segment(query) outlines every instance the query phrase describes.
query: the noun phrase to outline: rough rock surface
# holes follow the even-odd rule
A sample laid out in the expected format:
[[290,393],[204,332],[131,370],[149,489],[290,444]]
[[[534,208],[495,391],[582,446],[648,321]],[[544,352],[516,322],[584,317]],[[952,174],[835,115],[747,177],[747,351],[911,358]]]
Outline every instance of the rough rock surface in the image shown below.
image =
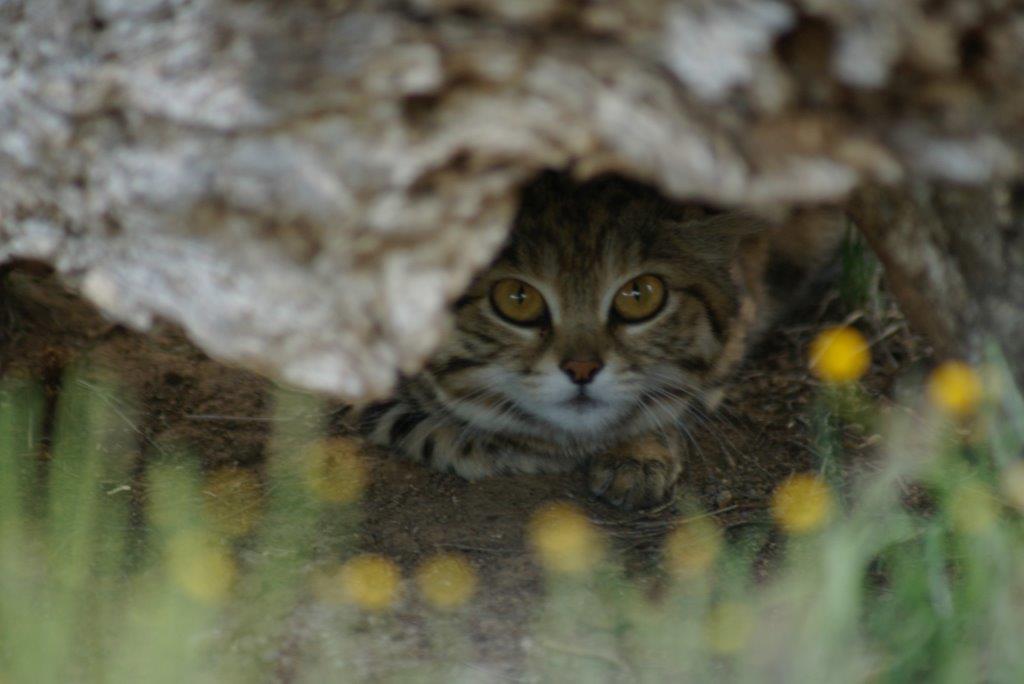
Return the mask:
[[1024,86],[1024,8],[1011,0],[735,0],[703,1],[410,0],[389,2],[312,0],[0,0],[0,259],[29,258],[48,262],[111,317],[143,329],[157,317],[177,322],[209,353],[311,389],[357,400],[387,393],[398,371],[415,369],[445,331],[445,305],[498,248],[514,211],[517,186],[543,167],[566,168],[581,176],[612,169],[654,183],[675,197],[760,207],[843,201],[860,186],[941,181],[973,185],[1012,179],[1020,173]]

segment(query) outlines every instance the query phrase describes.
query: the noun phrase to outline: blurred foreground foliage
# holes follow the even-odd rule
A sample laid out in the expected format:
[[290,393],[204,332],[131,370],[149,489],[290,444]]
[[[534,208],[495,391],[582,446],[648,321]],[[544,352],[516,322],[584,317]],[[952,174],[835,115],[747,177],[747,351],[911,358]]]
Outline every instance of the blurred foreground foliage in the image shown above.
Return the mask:
[[[725,533],[710,516],[694,512],[667,535],[663,555],[664,583],[653,593],[627,578],[614,551],[583,512],[564,502],[548,505],[523,524],[548,581],[527,647],[526,679],[545,681],[782,681],[793,682],[1024,681],[1024,528],[1024,405],[997,353],[976,370],[962,364],[939,367],[928,383],[906,388],[896,403],[878,406],[859,391],[853,369],[865,366],[860,357],[828,358],[828,354],[868,354],[855,334],[835,331],[817,344],[812,363],[824,383],[817,403],[820,470],[795,474],[779,486],[770,506],[775,526],[751,526]],[[395,630],[393,606],[412,600],[421,601],[433,641],[429,666],[382,668],[388,681],[472,679],[473,646],[469,621],[479,580],[471,562],[457,553],[431,557],[407,574],[389,557],[359,553],[352,542],[359,523],[359,498],[368,477],[356,445],[344,439],[324,440],[323,409],[306,396],[281,392],[276,399],[274,436],[263,472],[227,468],[203,474],[178,444],[145,443],[146,459],[140,462],[132,406],[110,380],[75,371],[65,378],[52,427],[45,425],[44,394],[31,382],[6,380],[0,397],[0,682],[217,682],[354,680],[381,677],[374,646]],[[845,464],[835,425],[856,422],[881,436],[877,457],[863,464]],[[786,540],[766,570],[759,551],[770,533]]]

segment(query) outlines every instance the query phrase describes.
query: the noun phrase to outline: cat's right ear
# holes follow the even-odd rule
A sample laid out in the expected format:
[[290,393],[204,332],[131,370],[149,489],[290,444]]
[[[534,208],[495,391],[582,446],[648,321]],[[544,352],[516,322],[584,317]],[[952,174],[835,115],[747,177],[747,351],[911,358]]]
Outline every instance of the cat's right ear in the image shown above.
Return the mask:
[[684,234],[687,242],[700,256],[714,263],[725,263],[731,260],[736,252],[739,242],[744,238],[764,232],[771,226],[767,221],[754,215],[741,212],[728,212],[700,219],[675,224],[674,229]]

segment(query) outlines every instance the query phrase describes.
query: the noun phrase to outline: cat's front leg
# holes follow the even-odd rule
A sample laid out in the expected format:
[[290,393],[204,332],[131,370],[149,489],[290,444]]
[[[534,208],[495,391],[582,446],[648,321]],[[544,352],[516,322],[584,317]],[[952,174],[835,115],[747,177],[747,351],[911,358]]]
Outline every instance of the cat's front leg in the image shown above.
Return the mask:
[[653,507],[670,499],[682,469],[681,457],[678,444],[651,436],[592,457],[588,465],[588,478],[590,490],[593,494],[611,504],[626,510],[635,510]]

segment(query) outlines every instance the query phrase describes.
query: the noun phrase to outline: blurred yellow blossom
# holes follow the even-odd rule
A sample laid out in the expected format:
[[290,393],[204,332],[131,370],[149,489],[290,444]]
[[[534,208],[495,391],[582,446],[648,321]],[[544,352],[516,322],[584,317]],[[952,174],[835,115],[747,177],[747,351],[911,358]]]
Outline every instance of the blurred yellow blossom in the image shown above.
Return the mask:
[[530,523],[528,533],[529,540],[541,563],[549,570],[562,573],[581,573],[592,567],[600,558],[603,551],[600,536],[584,514],[576,507],[567,503],[553,503],[541,507],[534,515]]
[[928,385],[928,397],[933,404],[946,413],[962,417],[974,413],[982,397],[982,387],[978,375],[968,364],[958,361],[947,361],[942,364],[932,373]]
[[965,534],[977,534],[985,532],[995,524],[999,516],[999,504],[992,491],[987,487],[979,483],[970,483],[962,486],[953,493],[950,508],[950,512],[955,529]]
[[203,488],[205,509],[217,530],[229,536],[235,537],[244,535],[251,531],[257,521],[262,505],[262,491],[259,478],[252,470],[235,467],[224,467],[210,473]]
[[710,650],[716,654],[725,655],[737,653],[746,645],[752,632],[754,624],[754,617],[751,608],[744,603],[726,601],[718,604],[711,608],[704,624],[704,638]]
[[197,531],[185,531],[177,534],[170,539],[168,546],[168,568],[171,578],[186,594],[195,599],[209,603],[220,601],[226,597],[234,581],[236,573],[235,564],[227,551],[215,543],[206,535]]
[[335,438],[317,442],[310,446],[304,455],[307,485],[319,499],[328,503],[352,503],[360,498],[367,482],[367,474],[357,441],[349,438]]
[[477,587],[478,579],[475,571],[463,556],[452,554],[439,554],[428,559],[420,565],[416,573],[416,581],[422,595],[434,607],[447,610],[459,607],[471,598]]
[[860,378],[870,367],[870,354],[867,342],[861,333],[854,328],[843,326],[830,328],[820,333],[810,345],[810,366],[813,373],[826,382],[837,383],[851,382]]
[[1002,474],[1002,489],[1011,504],[1024,513],[1024,460],[1018,460],[1005,468]]
[[722,534],[718,526],[708,518],[698,518],[681,524],[668,535],[665,544],[665,561],[669,570],[678,577],[685,578],[697,576],[709,570],[719,555],[723,544]]
[[806,473],[792,475],[775,489],[771,503],[771,511],[774,518],[785,531],[796,534],[811,532],[825,524],[831,516],[834,506],[833,494],[828,486],[820,477]]
[[397,599],[401,577],[398,567],[388,558],[375,554],[363,554],[353,558],[342,566],[337,576],[341,591],[341,597],[346,601],[368,610],[379,611],[389,608]]

